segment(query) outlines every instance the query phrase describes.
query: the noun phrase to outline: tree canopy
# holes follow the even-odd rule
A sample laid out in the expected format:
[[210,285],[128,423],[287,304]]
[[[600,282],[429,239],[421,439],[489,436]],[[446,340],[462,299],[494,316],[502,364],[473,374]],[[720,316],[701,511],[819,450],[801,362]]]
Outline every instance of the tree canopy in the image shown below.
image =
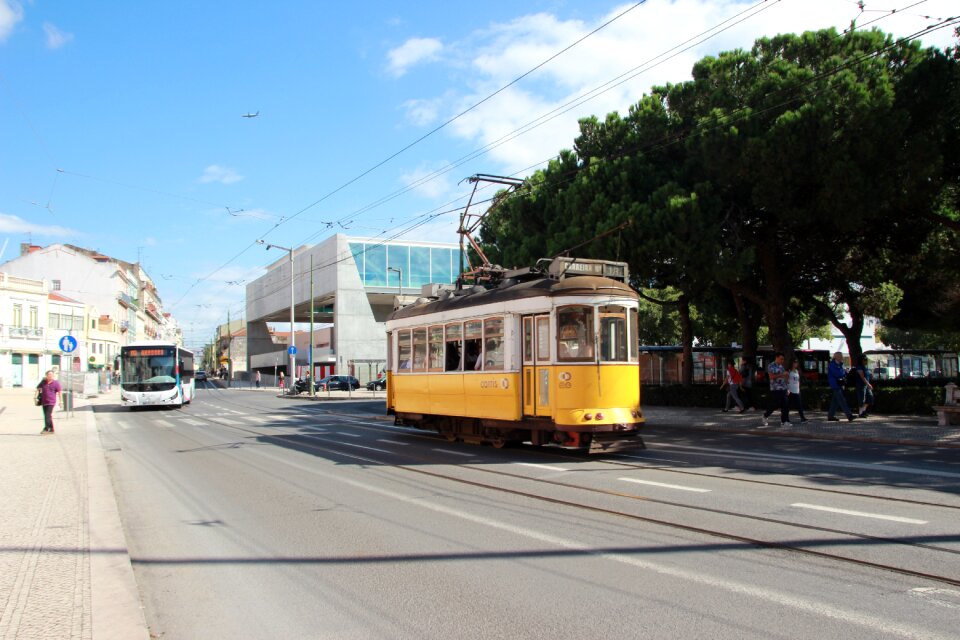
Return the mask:
[[635,287],[676,310],[684,344],[710,331],[729,336],[732,324],[750,353],[762,321],[775,348],[790,354],[798,328],[831,322],[846,335],[852,358],[860,355],[859,339],[866,315],[896,322],[903,328],[957,328],[960,306],[958,216],[960,170],[960,62],[949,52],[922,48],[917,41],[897,41],[878,30],[838,34],[833,29],[758,39],[750,51],[734,50],[697,61],[690,81],[653,88],[624,115],[583,118],[572,151],[566,150],[485,218],[480,239],[488,254],[504,265],[532,264],[537,258],[555,255],[629,221],[629,227],[575,250],[575,255],[627,260]]

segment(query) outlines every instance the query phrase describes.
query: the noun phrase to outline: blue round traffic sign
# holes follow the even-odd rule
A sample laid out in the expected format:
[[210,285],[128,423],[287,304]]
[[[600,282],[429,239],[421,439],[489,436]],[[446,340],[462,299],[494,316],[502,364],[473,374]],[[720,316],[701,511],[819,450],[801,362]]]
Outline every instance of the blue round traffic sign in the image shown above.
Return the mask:
[[291,355],[296,355],[297,351],[297,348],[294,346],[290,346],[288,349],[288,354]]
[[77,347],[77,340],[73,337],[69,335],[65,335],[60,339],[59,344],[61,350],[67,353],[73,352]]

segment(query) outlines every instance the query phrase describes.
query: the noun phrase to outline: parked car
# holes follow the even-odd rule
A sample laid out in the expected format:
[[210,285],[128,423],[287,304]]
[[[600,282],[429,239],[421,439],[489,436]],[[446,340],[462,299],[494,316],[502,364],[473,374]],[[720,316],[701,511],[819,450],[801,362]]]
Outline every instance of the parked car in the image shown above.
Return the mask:
[[360,388],[360,384],[358,378],[351,376],[335,375],[325,377],[318,381],[317,386],[318,390],[355,390]]
[[195,373],[195,380],[198,381],[206,381],[207,379],[207,375],[205,370],[197,370]]
[[386,378],[377,379],[369,381],[366,385],[366,389],[371,391],[378,390],[384,390],[386,387]]

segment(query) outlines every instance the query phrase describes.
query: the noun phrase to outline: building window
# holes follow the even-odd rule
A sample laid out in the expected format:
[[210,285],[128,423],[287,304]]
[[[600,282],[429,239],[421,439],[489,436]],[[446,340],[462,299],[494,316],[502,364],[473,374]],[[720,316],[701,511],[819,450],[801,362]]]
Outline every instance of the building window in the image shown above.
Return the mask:
[[30,306],[29,311],[29,324],[28,326],[35,329],[38,328],[38,307],[34,306]]
[[61,282],[62,281],[54,279],[56,280],[52,280],[52,290],[57,291],[61,290]]
[[425,284],[431,283],[430,270],[430,248],[426,247],[410,247],[409,276],[408,280],[411,287],[419,287]]
[[434,283],[452,283],[455,279],[453,276],[452,257],[453,253],[451,249],[445,248],[431,248],[430,268],[431,267],[430,281]]
[[13,326],[18,327],[22,327],[22,305],[18,304],[13,304]]

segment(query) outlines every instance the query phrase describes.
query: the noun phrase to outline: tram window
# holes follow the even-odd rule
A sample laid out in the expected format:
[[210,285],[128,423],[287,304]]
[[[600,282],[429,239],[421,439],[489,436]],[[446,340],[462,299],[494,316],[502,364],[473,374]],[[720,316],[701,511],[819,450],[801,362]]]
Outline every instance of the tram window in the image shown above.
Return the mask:
[[558,326],[558,358],[562,361],[588,361],[593,359],[593,307],[578,304],[559,308],[557,312]]
[[545,362],[550,360],[550,333],[549,318],[545,316],[536,317],[537,349],[536,358],[538,362]]
[[462,334],[462,325],[458,323],[446,325],[446,344],[445,367],[445,371],[459,371],[462,367],[462,346],[461,342]]
[[442,325],[429,327],[428,333],[429,341],[429,371],[444,371],[444,329]]
[[482,322],[478,320],[476,321],[469,321],[464,324],[464,351],[465,355],[464,368],[465,371],[481,370],[482,364],[481,354],[482,352]]
[[634,308],[630,308],[628,313],[629,323],[629,334],[628,338],[629,342],[629,360],[632,362],[638,362],[639,338],[638,309]]
[[399,371],[403,372],[407,372],[411,370],[411,330],[402,330],[397,332],[398,340],[398,353]]
[[484,320],[484,343],[483,366],[484,370],[503,370],[504,366],[503,323],[503,318],[489,318]]
[[523,360],[525,364],[531,364],[533,361],[533,318],[529,317],[523,318]]
[[426,328],[417,328],[413,330],[413,371],[418,372],[426,371],[427,359],[427,335]]
[[598,307],[600,322],[600,355],[602,361],[613,362],[627,362],[627,338],[626,309],[621,306],[610,305]]

